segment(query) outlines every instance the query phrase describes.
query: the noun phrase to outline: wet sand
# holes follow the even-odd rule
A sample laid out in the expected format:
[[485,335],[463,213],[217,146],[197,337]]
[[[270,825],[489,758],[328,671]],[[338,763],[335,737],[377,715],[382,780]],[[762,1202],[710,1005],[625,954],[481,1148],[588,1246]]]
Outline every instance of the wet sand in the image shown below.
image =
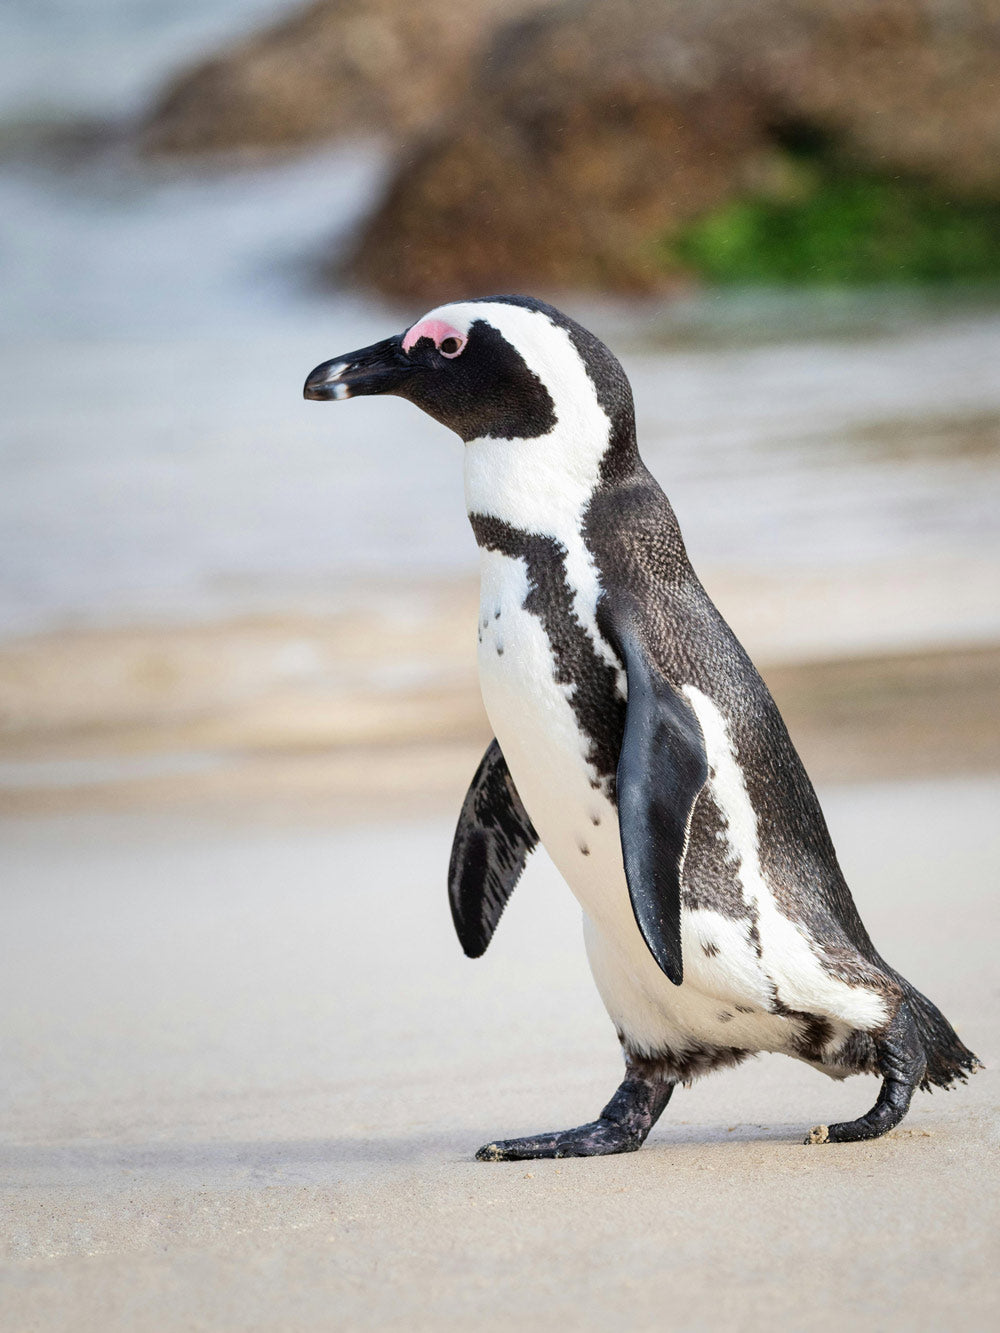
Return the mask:
[[[395,815],[455,808],[491,734],[479,695],[474,653],[476,590],[470,585],[402,590],[379,610],[328,616],[247,617],[214,623],[58,632],[0,644],[0,815],[95,810],[239,811],[250,805],[323,821],[366,818],[374,808]],[[885,624],[868,584],[855,585],[844,610],[830,581],[816,581],[813,598],[800,589],[785,594],[780,613],[768,608],[767,584],[721,588],[723,605],[764,672],[811,774],[818,780],[837,781],[1000,771],[1000,647],[994,642],[926,639],[916,647],[892,634],[886,646],[877,635]],[[847,652],[847,620],[867,616],[868,639]],[[791,621],[801,632],[812,616],[811,652],[788,638]]]
[[323,828],[253,815],[77,814],[2,821],[6,887],[3,929],[3,1327],[17,1330],[422,1329],[595,1329],[983,1329],[995,1327],[997,1221],[995,944],[999,777],[827,786],[824,805],[862,912],[882,951],[936,999],[990,1067],[957,1092],[920,1095],[903,1127],[878,1143],[805,1148],[800,1139],[811,1124],[861,1112],[875,1097],[874,1079],[835,1084],[795,1061],[768,1056],[681,1090],[640,1154],[599,1160],[487,1165],[471,1159],[488,1138],[577,1123],[596,1114],[620,1076],[615,1039],[588,977],[575,905],[543,856],[530,867],[484,960],[464,960],[452,936],[443,887],[451,818]]

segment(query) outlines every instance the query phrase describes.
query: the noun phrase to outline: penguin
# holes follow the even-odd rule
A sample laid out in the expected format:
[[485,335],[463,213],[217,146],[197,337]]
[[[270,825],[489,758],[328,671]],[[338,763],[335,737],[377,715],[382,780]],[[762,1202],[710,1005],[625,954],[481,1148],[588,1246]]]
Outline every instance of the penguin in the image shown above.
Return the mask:
[[672,507],[638,453],[631,386],[617,358],[592,333],[547,303],[510,294],[440,305],[397,336],[319,364],[306,379],[305,398],[322,401],[388,393],[407,399],[463,439],[466,501],[481,565],[478,659],[482,695],[494,735],[462,804],[448,871],[453,922],[466,955],[482,956],[533,849],[542,841],[581,907],[589,966],[624,1053],[625,1078],[597,1119],[576,1128],[487,1143],[476,1157],[492,1161],[603,1155],[638,1150],[679,1084],[762,1052],[783,1052],[837,1079],[856,1073],[878,1073],[883,1081],[875,1106],[856,1119],[814,1127],[805,1143],[843,1143],[880,1137],[902,1121],[916,1088],[950,1087],[980,1066],[939,1010],[877,953],[845,883],[818,799],[769,690],[692,570]]

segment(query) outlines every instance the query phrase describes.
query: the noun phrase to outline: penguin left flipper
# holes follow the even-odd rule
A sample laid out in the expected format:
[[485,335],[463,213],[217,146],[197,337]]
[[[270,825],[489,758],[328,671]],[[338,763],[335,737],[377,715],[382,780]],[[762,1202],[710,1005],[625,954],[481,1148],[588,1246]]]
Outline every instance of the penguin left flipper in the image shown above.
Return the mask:
[[633,911],[643,937],[656,962],[670,981],[679,986],[683,978],[680,925],[681,907],[681,878],[694,806],[709,774],[704,738],[693,709],[668,680],[648,652],[634,623],[624,618],[614,628],[628,683],[624,736],[616,774],[619,825],[626,878]]
[[497,741],[493,739],[476,772],[462,806],[454,838],[448,874],[450,904],[455,928],[465,954],[473,958],[481,956],[488,946],[501,915],[531,853],[539,839],[519,795]]

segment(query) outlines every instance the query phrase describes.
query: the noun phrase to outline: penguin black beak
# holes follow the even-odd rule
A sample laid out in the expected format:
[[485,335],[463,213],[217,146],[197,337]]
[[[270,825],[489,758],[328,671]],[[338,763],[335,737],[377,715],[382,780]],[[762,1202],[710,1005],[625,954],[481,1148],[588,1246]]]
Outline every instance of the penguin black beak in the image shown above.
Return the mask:
[[413,367],[402,349],[402,339],[398,335],[368,347],[322,363],[311,371],[305,382],[303,393],[306,399],[316,401],[339,400],[365,395],[399,393],[412,376]]

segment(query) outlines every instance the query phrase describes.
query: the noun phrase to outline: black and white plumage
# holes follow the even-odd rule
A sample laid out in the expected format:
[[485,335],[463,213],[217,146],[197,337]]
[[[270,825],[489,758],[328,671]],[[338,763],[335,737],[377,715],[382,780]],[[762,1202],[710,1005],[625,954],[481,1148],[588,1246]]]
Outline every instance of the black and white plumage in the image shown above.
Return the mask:
[[522,297],[497,297],[440,306],[401,335],[319,366],[307,379],[306,397],[322,399],[391,392],[411,400],[464,439],[466,503],[481,555],[479,662],[483,698],[495,735],[462,808],[449,871],[452,909],[461,944],[472,957],[484,952],[530,852],[540,838],[582,906],[590,969],[626,1054],[627,1078],[598,1120],[579,1129],[486,1145],[479,1156],[502,1160],[626,1151],[639,1147],[678,1082],[765,1050],[795,1055],[837,1078],[856,1072],[881,1072],[884,1086],[874,1109],[855,1121],[816,1128],[807,1142],[844,1141],[881,1135],[903,1118],[915,1087],[948,1086],[978,1066],[939,1011],[876,953],[844,881],[816,796],[768,690],[693,573],[669,502],[638,456],[630,385],[618,361],[597,338],[550,306]]

